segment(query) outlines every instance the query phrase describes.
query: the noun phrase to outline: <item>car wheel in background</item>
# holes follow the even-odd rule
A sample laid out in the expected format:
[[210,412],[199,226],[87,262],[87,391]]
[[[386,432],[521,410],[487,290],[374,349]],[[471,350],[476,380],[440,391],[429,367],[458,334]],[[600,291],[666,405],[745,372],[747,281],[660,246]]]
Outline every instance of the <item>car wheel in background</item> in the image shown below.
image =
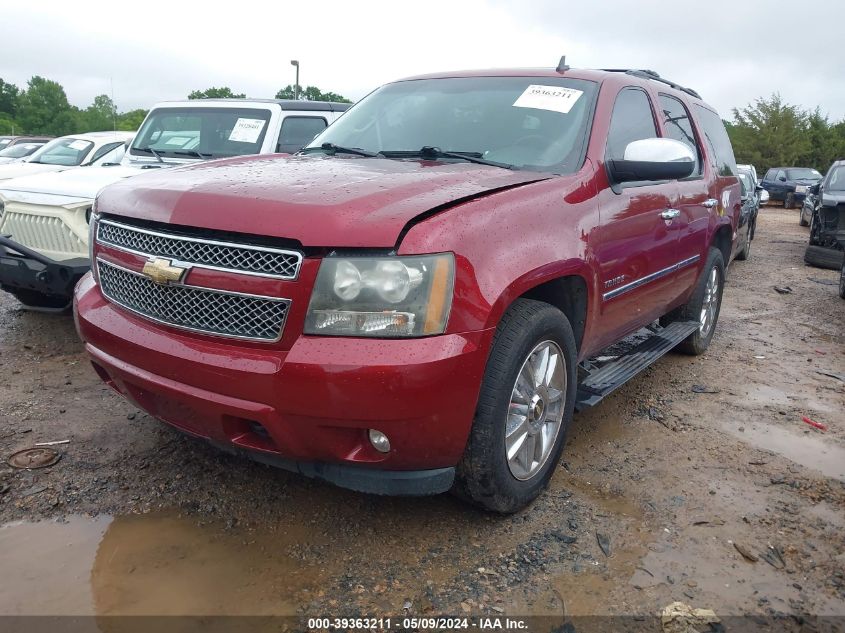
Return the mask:
[[804,210],[804,209],[803,205],[802,207],[799,214],[799,225],[804,227],[809,226],[809,222],[806,218]]
[[743,261],[747,261],[750,257],[751,245],[753,237],[753,224],[749,229],[743,248],[737,253],[736,259]]
[[573,414],[576,389],[577,352],[573,332],[565,315],[555,307],[539,301],[518,299],[507,311],[498,327],[485,371],[475,417],[465,451],[458,468],[454,493],[483,508],[500,513],[513,513],[531,502],[546,487],[556,468]]
[[795,204],[795,200],[794,193],[790,192],[786,194],[784,201],[784,207],[788,209],[794,208]]
[[841,270],[839,284],[839,296],[843,299],[845,299],[845,260],[843,263]]
[[842,250],[813,245],[808,245],[805,252],[804,261],[811,266],[828,269],[838,270],[842,267],[845,254]]

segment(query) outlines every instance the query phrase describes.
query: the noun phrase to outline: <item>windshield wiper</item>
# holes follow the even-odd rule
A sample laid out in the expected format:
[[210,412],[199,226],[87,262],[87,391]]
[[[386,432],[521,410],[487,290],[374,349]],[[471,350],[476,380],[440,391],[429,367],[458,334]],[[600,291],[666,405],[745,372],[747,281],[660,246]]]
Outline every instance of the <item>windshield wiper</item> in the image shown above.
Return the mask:
[[161,156],[158,152],[151,147],[147,147],[143,148],[133,147],[135,151],[143,152],[152,154],[156,158],[159,163],[163,163]]
[[311,147],[305,148],[300,152],[305,153],[311,151],[322,150],[332,153],[328,155],[333,155],[338,153],[342,153],[366,157],[373,158],[381,157],[379,153],[370,152],[362,149],[339,146],[332,143],[324,143],[318,147]]
[[508,169],[512,169],[514,166],[510,164],[493,161],[481,158],[482,152],[444,151],[438,147],[430,146],[424,146],[420,150],[412,151],[383,151],[379,153],[388,158],[415,157],[420,157],[425,159],[434,160],[441,158],[449,158],[467,161],[473,163]]
[[213,155],[209,153],[205,154],[201,153],[195,150],[175,150],[171,153],[178,155],[183,155],[192,156],[203,159],[207,157],[211,157]]

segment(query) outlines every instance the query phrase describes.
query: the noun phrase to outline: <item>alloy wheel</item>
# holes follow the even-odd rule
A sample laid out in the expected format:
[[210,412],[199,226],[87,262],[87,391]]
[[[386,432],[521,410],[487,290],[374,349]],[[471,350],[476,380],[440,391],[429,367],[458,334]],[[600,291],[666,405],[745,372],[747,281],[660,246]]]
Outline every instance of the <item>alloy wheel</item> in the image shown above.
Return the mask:
[[523,362],[512,390],[505,430],[505,447],[510,472],[517,479],[523,481],[530,479],[542,469],[552,452],[562,425],[567,384],[565,361],[561,348],[554,341],[546,340],[536,345]]
[[700,316],[700,335],[706,338],[709,334],[714,325],[719,301],[719,276],[718,269],[714,266],[711,270],[706,283]]

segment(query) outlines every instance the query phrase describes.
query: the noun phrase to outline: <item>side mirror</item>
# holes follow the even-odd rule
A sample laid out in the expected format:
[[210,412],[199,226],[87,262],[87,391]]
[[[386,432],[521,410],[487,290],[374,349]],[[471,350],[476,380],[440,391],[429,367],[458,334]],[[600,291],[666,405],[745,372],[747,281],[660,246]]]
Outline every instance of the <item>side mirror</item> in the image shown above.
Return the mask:
[[755,188],[755,191],[759,193],[765,190],[764,189],[760,184],[757,184]]
[[623,159],[609,159],[608,164],[611,177],[615,183],[639,181],[670,180],[685,178],[692,174],[695,164],[695,156],[691,148],[682,142],[666,138],[649,138],[631,142],[626,146]]
[[820,183],[816,183],[818,184],[813,185],[808,188],[808,192],[814,195],[818,195],[820,190]]
[[786,182],[786,179],[787,180],[785,176],[779,176],[777,181]]

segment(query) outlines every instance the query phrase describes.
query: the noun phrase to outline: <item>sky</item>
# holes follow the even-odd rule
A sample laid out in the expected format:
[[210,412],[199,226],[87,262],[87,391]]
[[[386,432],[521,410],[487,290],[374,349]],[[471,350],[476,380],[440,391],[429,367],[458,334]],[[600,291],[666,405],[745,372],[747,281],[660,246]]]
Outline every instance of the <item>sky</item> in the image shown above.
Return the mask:
[[278,89],[295,81],[290,59],[300,60],[300,83],[358,99],[383,83],[409,75],[471,68],[556,66],[561,54],[573,68],[646,68],[696,90],[728,120],[732,110],[778,91],[786,102],[822,112],[833,120],[845,119],[845,65],[840,38],[825,35],[825,24],[845,29],[845,1],[821,0],[805,5],[789,0],[713,0],[688,2],[648,0],[430,0],[415,3],[374,0],[309,0],[248,3],[182,0],[131,2],[113,0],[0,2],[0,78],[24,88],[30,76],[39,75],[62,83],[72,104],[86,108],[97,94],[113,94],[119,111],[149,107],[159,101],[185,98],[191,90],[224,85],[252,97],[273,97]]

